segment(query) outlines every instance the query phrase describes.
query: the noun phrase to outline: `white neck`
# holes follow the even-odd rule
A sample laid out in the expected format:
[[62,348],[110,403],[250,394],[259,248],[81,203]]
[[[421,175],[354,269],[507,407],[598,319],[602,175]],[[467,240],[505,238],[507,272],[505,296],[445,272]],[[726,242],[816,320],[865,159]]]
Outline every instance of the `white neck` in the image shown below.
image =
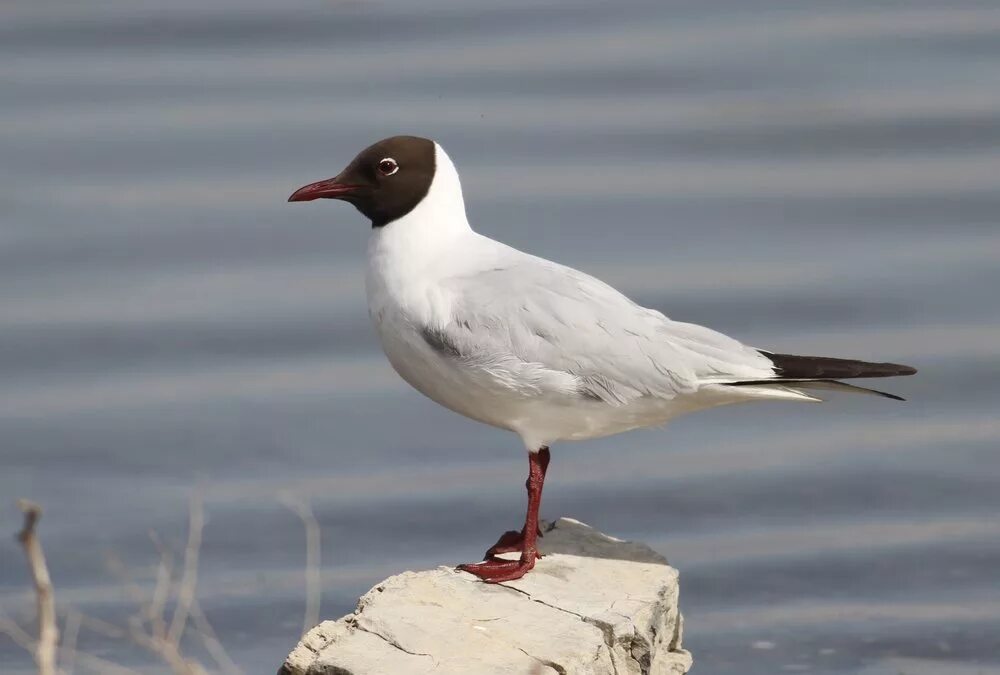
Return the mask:
[[466,216],[461,184],[456,168],[441,146],[435,143],[435,174],[427,193],[414,209],[402,217],[379,228],[373,228],[372,241],[401,239],[420,248],[442,242],[454,234],[472,231]]
[[386,289],[397,294],[422,293],[421,284],[432,283],[436,276],[454,269],[471,245],[470,239],[477,239],[467,220],[458,173],[449,157],[439,145],[435,144],[435,174],[427,194],[411,212],[400,218],[372,231],[368,247],[368,289],[370,298]]

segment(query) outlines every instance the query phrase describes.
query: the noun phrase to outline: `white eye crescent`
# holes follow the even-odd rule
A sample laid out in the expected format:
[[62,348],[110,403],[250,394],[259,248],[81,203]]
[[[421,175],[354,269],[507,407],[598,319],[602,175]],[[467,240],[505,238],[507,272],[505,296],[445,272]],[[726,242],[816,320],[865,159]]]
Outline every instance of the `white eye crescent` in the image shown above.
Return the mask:
[[398,164],[395,159],[388,157],[380,160],[378,164],[378,169],[381,174],[386,176],[390,176],[396,173],[399,168]]

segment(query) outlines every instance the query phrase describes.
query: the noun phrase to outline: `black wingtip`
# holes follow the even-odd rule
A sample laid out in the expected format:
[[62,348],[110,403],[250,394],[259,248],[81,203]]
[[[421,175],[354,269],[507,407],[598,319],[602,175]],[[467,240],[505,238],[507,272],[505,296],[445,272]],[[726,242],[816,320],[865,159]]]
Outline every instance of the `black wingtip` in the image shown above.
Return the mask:
[[782,354],[760,351],[773,363],[776,376],[781,378],[800,379],[841,379],[907,376],[915,374],[918,370],[911,366],[901,364],[869,362],[849,359]]

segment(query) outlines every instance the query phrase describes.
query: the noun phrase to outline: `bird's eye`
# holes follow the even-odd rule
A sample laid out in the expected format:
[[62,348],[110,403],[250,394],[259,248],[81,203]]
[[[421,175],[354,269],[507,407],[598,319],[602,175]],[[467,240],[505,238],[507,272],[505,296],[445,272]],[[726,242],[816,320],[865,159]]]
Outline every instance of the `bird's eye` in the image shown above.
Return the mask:
[[388,176],[395,174],[399,168],[398,163],[392,158],[385,158],[379,161],[378,168],[381,174]]

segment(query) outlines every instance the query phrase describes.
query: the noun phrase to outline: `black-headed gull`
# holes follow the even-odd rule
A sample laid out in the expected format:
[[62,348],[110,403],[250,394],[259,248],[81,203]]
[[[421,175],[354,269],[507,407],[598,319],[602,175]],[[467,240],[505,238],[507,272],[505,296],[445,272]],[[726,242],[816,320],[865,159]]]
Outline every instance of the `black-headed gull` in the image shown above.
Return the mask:
[[[487,582],[517,580],[536,564],[539,508],[551,442],[601,437],[637,428],[659,425],[680,414],[726,404],[758,400],[818,401],[808,390],[834,388],[893,396],[836,381],[840,379],[912,375],[916,369],[897,364],[778,354],[757,349],[705,327],[671,320],[658,311],[641,307],[610,286],[582,272],[520,251],[473,231],[468,222],[458,172],[441,146],[430,140],[407,135],[385,139],[363,150],[338,176],[299,188],[288,200],[339,199],[351,203],[371,221],[366,284],[370,315],[391,365],[413,387],[440,404],[467,417],[517,433],[529,452],[528,511],[523,529],[505,533],[487,553],[484,562],[459,566]],[[519,560],[500,559],[498,553],[521,551]]]

